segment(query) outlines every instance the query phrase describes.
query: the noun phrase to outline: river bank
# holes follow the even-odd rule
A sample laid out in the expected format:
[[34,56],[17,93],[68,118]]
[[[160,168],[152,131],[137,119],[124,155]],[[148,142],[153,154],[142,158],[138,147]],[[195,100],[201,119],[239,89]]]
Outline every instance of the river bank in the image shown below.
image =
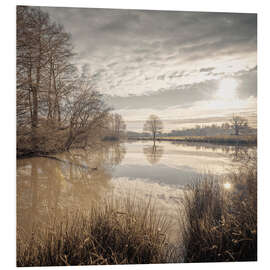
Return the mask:
[[[231,135],[221,135],[219,136],[188,136],[166,137],[159,137],[155,140],[160,141],[182,142],[194,142],[209,143],[225,145],[257,145],[257,135],[237,135],[239,136]],[[129,137],[128,140],[141,140],[148,141],[153,139],[150,137]]]

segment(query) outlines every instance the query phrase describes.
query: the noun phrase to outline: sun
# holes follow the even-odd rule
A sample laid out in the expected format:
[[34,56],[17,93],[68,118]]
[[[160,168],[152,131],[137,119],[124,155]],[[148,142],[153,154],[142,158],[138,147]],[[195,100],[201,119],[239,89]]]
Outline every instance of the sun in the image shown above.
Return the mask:
[[219,86],[217,93],[217,99],[228,100],[233,100],[237,98],[236,94],[236,90],[238,86],[238,82],[236,79],[230,78],[225,78],[220,81]]

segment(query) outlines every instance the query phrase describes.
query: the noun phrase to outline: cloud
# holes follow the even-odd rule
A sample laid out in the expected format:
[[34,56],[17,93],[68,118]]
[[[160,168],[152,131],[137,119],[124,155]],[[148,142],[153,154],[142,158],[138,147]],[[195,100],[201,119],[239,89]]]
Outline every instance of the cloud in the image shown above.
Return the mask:
[[179,106],[184,107],[191,106],[195,102],[201,100],[206,100],[211,99],[214,93],[217,88],[217,81],[213,80],[214,81],[207,81],[200,83],[189,85],[181,85],[172,87],[168,89],[161,89],[156,92],[151,92],[147,94],[141,95],[130,95],[125,97],[121,96],[107,96],[106,99],[107,102],[116,109],[123,109],[121,108],[130,109],[150,108],[157,109],[163,109],[172,106]]
[[71,33],[77,55],[74,59],[75,63],[96,78],[96,83],[99,90],[106,95],[107,101],[118,110],[136,110],[148,108],[155,110],[163,110],[177,106],[182,109],[193,108],[199,102],[206,102],[213,97],[218,86],[218,81],[225,77],[234,77],[239,81],[238,90],[239,99],[247,100],[257,96],[257,14],[231,13],[156,11],[103,9],[43,7],[42,9],[49,13],[53,20],[63,25],[66,30]]
[[235,77],[240,80],[240,83],[238,89],[238,94],[239,98],[243,98],[245,99],[251,97],[249,96],[257,97],[257,66],[238,76]]
[[201,67],[200,72],[210,72],[214,70],[216,68],[212,67],[207,67],[209,68],[202,68]]

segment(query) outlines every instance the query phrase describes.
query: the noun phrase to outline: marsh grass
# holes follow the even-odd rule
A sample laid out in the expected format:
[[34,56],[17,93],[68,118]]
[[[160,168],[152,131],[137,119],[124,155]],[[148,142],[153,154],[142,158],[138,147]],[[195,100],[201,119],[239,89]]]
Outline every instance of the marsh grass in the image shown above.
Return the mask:
[[123,264],[135,264],[158,263],[173,262],[175,259],[174,251],[169,247],[167,236],[169,225],[165,218],[158,214],[153,202],[150,199],[145,205],[129,198],[122,199],[108,200],[101,206],[93,206],[92,209],[86,212],[69,212],[64,219],[58,220],[54,219],[46,229],[36,228],[26,242],[22,232],[18,230],[17,237],[17,266],[46,266],[69,265]]
[[130,194],[116,198],[108,198],[94,205],[87,211],[70,211],[61,216],[51,218],[46,226],[35,225],[31,235],[27,234],[18,225],[17,230],[17,266],[47,266],[117,264],[140,264],[186,262],[215,262],[238,261],[257,261],[257,171],[256,156],[248,155],[240,167],[222,180],[216,178],[210,174],[201,177],[200,181],[186,189],[179,214],[179,241],[175,244],[170,243],[169,238],[172,227],[167,217],[159,211],[157,203],[153,199],[145,200],[138,200],[135,195]]
[[[191,188],[185,195],[184,204],[185,220],[181,215],[180,222],[183,227],[183,244],[185,247],[185,262],[213,262],[236,261],[257,261],[257,173],[256,158],[252,157],[247,160],[236,171],[231,173],[224,181],[224,186],[213,178],[204,179],[191,187]],[[230,181],[229,189],[225,189],[227,181]]]

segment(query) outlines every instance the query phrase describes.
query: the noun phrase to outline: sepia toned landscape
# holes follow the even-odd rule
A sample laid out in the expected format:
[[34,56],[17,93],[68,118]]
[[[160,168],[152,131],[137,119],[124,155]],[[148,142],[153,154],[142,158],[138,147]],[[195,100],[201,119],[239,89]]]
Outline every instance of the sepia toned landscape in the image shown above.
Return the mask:
[[16,72],[17,154],[17,239],[16,243],[17,267],[82,265],[218,262],[257,261],[257,14],[103,9],[17,6]]

